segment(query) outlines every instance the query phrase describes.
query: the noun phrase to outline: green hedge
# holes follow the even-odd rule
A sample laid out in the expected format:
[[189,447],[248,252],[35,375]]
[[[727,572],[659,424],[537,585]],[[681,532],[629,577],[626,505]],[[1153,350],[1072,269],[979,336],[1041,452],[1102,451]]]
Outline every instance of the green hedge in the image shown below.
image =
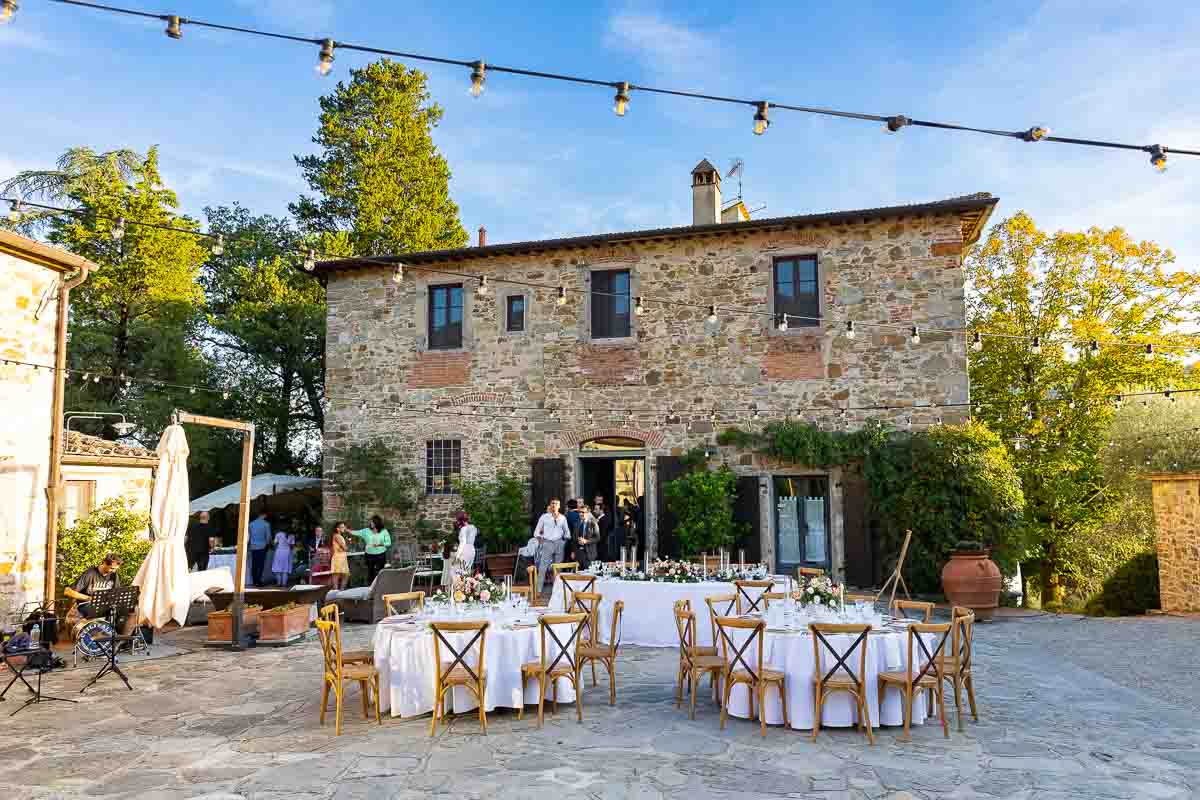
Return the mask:
[[1103,584],[1100,591],[1089,600],[1085,608],[1087,614],[1099,616],[1121,616],[1143,614],[1148,610],[1160,608],[1159,579],[1157,555],[1153,552],[1145,552],[1132,558],[1117,569]]

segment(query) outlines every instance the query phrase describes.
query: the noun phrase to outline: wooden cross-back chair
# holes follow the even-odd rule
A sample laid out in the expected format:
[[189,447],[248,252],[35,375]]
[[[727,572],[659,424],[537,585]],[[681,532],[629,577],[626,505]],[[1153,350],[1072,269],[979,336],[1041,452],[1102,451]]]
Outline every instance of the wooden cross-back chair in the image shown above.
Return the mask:
[[908,600],[894,600],[892,604],[893,615],[907,619],[917,619],[924,623],[931,623],[935,605],[934,603]]
[[[879,695],[882,700],[886,688],[889,684],[897,686],[901,691],[904,704],[904,726],[900,741],[909,741],[914,697],[919,691],[926,690],[935,696],[944,737],[949,738],[948,727],[945,715],[943,672],[945,648],[952,627],[950,623],[935,624],[913,623],[907,629],[907,649],[904,672],[879,672]],[[923,634],[931,634],[937,637],[933,649],[927,645]]]
[[318,619],[316,623],[322,650],[324,669],[320,715],[320,725],[324,724],[329,694],[332,689],[335,702],[335,735],[341,735],[345,686],[348,681],[358,683],[362,699],[364,719],[370,719],[369,709],[372,692],[374,692],[376,722],[381,724],[379,704],[379,674],[373,664],[356,663],[348,664],[344,661],[341,646],[340,625],[337,620]]
[[616,659],[622,631],[621,622],[624,606],[623,600],[614,602],[610,635],[606,644],[597,638],[592,644],[577,646],[576,652],[580,662],[580,668],[585,663],[590,663],[592,668],[592,685],[596,687],[595,662],[599,661],[604,665],[608,673],[610,682],[610,705],[615,705],[616,693]]
[[598,621],[600,605],[603,599],[602,595],[591,591],[576,591],[571,594],[571,606],[566,609],[566,613],[581,613],[587,615],[581,626],[578,645],[589,645],[594,644],[598,637]]
[[[425,594],[419,590],[407,592],[386,594],[381,597],[386,613],[390,615],[400,614],[417,609],[423,609]],[[396,604],[407,603],[407,607],[401,611]]]
[[560,574],[565,573],[576,573],[579,569],[579,562],[557,562],[550,565],[552,576],[552,587],[557,581]]
[[708,608],[712,642],[713,642],[712,652],[716,655],[719,651],[719,635],[716,620],[718,616],[734,616],[737,612],[737,602],[738,598],[736,594],[709,595],[704,599]]
[[[524,663],[521,668],[522,696],[531,677],[537,680],[539,689],[538,700],[538,728],[542,727],[544,720],[545,693],[548,681],[551,685],[554,711],[557,712],[558,698],[557,681],[560,677],[568,679],[574,688],[576,696],[577,720],[582,723],[582,689],[580,677],[580,663],[575,646],[587,614],[576,613],[572,614],[545,614],[539,619],[540,635],[540,661]],[[564,640],[553,628],[557,625],[570,626],[570,633]],[[523,719],[524,705],[523,700],[517,719]],[[553,650],[548,647],[547,636],[554,642]]]
[[696,616],[690,609],[690,601],[680,600],[675,603],[674,614],[680,645],[676,698],[677,708],[682,705],[684,681],[686,676],[690,702],[689,719],[695,719],[696,690],[704,674],[710,675],[714,702],[719,702],[718,693],[718,680],[725,670],[725,662],[716,652],[715,648],[702,647],[696,646]]
[[787,592],[773,592],[769,591],[764,593],[760,596],[763,603],[762,611],[764,612],[768,610],[771,602],[787,600],[788,596]]
[[[816,741],[820,728],[824,701],[829,695],[839,692],[846,692],[855,699],[859,728],[864,730],[870,743],[874,743],[872,727],[868,706],[865,681],[868,640],[872,625],[810,623],[809,628],[812,636],[815,662],[814,683],[814,714],[812,732],[812,741]],[[857,636],[847,649],[840,650],[827,638],[834,635]],[[827,669],[823,666],[823,653],[827,653],[834,661],[833,666]],[[857,672],[851,668],[850,661],[857,654]]]
[[[342,650],[342,660],[344,664],[369,663],[374,663],[374,654],[372,650]],[[327,621],[339,623],[339,633],[340,631],[340,609],[336,603],[331,603],[319,609],[317,618]]]
[[570,572],[572,573],[556,573],[556,580],[563,585],[563,613],[574,613],[575,609],[572,600],[573,594],[577,592],[591,593],[596,583],[596,576]]
[[[474,695],[477,701],[481,731],[486,734],[487,730],[486,707],[486,633],[490,623],[486,621],[464,621],[460,622],[434,622],[430,625],[433,635],[436,676],[435,681],[435,700],[430,731],[431,737],[436,734],[438,722],[446,717],[445,694],[456,686],[463,686]],[[457,647],[445,634],[473,634],[464,648]],[[474,667],[468,662],[473,650],[478,654]],[[443,660],[442,647],[446,648],[450,660]]]
[[[692,652],[698,655],[717,655],[719,651],[715,645],[716,639],[716,635],[714,631],[713,637],[714,645],[700,645],[695,643],[698,641],[698,627],[697,630],[697,635],[692,637]],[[689,612],[692,611],[691,600],[687,598],[675,601],[674,606],[674,611],[684,610]]]
[[960,732],[964,730],[961,694],[965,688],[972,717],[976,723],[979,719],[974,691],[972,670],[974,613],[970,608],[955,606],[952,610],[952,633],[949,653],[942,656],[942,669],[943,679],[950,682],[953,686],[958,728]]
[[[774,585],[774,581],[769,580],[740,580],[734,581],[736,592],[738,614],[760,613],[766,610],[766,602],[761,595],[771,591]],[[759,590],[763,590],[758,592],[747,590]]]
[[[763,660],[763,636],[765,629],[765,622],[761,620],[749,620],[736,617],[718,617],[717,622],[722,648],[724,695],[722,703],[721,728],[725,727],[730,696],[734,686],[738,684],[746,685],[749,696],[750,719],[754,719],[756,699],[758,703],[758,716],[761,736],[766,736],[765,709],[766,692],[769,686],[777,685],[782,706],[785,727],[791,727],[788,715],[784,672],[765,667]],[[729,630],[751,631],[739,646],[731,636]],[[748,661],[746,656],[752,646],[757,654]]]

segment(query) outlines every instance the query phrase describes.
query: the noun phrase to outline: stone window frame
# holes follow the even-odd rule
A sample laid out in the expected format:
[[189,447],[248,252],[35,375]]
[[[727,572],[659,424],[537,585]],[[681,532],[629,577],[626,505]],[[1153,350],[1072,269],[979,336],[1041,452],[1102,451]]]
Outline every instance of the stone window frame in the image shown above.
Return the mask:
[[[512,287],[506,286],[496,292],[497,326],[499,337],[515,339],[529,337],[531,328],[531,314],[533,307],[533,293],[530,288]],[[524,329],[520,331],[507,331],[507,306],[509,297],[523,297],[525,306],[524,321]]]
[[453,497],[459,494],[458,490],[452,487],[449,491],[435,492],[429,491],[431,478],[429,470],[429,446],[436,442],[458,442],[459,469],[458,474],[460,480],[466,473],[466,458],[465,437],[455,434],[447,433],[439,434],[430,434],[423,438],[423,468],[424,478],[422,495],[426,497]]
[[[583,264],[579,266],[580,279],[583,289],[582,315],[578,322],[580,340],[588,344],[601,345],[625,346],[636,344],[639,327],[639,319],[634,311],[641,284],[640,276],[634,261],[619,260],[610,262]],[[591,322],[592,273],[610,271],[625,271],[629,272],[630,292],[630,335],[623,337],[592,337]]]
[[[781,336],[808,336],[823,335],[829,320],[829,305],[826,300],[825,292],[828,281],[828,267],[821,251],[810,246],[795,248],[784,248],[766,251],[767,265],[765,270],[767,282],[766,292],[767,305],[769,316],[763,320],[763,329],[768,335]],[[788,331],[779,331],[776,324],[777,320],[775,297],[775,266],[778,261],[811,256],[816,261],[817,277],[818,312],[821,321],[814,325],[793,325],[789,323]]]
[[[416,323],[419,337],[418,352],[445,353],[449,354],[470,352],[473,348],[475,340],[475,326],[473,320],[475,305],[475,292],[470,281],[449,276],[431,275],[413,279],[416,288],[414,292],[415,307],[413,318]],[[463,284],[463,330],[461,347],[431,349],[429,345],[428,312],[431,287],[455,285]]]

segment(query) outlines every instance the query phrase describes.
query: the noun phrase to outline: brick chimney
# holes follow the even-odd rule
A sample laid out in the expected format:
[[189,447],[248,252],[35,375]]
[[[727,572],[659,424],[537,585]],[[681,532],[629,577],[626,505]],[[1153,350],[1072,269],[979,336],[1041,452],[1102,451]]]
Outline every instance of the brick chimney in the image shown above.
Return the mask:
[[703,159],[692,171],[693,225],[704,225],[715,224],[721,221],[721,208],[720,173],[707,159]]
[[486,246],[487,240],[487,230],[485,226],[480,226],[478,230],[478,246],[482,247]]

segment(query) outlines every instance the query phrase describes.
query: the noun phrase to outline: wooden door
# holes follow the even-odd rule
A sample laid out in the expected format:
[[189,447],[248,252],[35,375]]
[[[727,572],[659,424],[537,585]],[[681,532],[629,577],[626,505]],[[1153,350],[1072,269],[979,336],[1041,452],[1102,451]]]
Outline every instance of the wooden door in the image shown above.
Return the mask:
[[531,460],[530,508],[531,520],[531,529],[545,511],[550,500],[557,498],[565,503],[566,490],[565,481],[566,470],[562,458],[536,458]]
[[749,526],[747,532],[735,542],[730,553],[736,559],[739,550],[743,550],[747,563],[761,563],[760,487],[759,478],[755,476],[740,476],[737,481],[733,513],[735,521]]
[[656,555],[661,558],[678,558],[680,550],[676,529],[679,520],[668,509],[664,488],[665,484],[684,475],[688,471],[680,457],[672,456],[659,456],[655,458],[657,523],[657,538]]
[[843,525],[843,535],[846,582],[854,587],[867,588],[875,585],[875,563],[869,519],[869,498],[868,485],[863,475],[855,474],[845,474],[842,479]]

